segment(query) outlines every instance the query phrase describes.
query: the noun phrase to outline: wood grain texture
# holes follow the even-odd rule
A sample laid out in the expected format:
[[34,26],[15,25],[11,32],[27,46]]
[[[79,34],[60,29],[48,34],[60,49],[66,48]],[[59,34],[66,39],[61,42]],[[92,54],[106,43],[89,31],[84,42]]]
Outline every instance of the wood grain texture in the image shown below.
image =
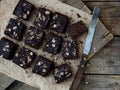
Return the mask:
[[35,88],[21,82],[17,81],[16,81],[13,83],[7,88],[4,90],[41,90],[36,88]]
[[0,90],[4,90],[6,88],[12,83],[14,82],[14,79],[12,79],[3,74],[0,74]]
[[94,56],[93,57],[90,61],[90,63],[87,70],[86,71],[87,74],[112,74],[110,75],[118,74],[119,76],[120,72],[120,38],[118,37],[115,38],[105,47],[98,53]]
[[111,75],[85,75],[85,78],[83,82],[82,81],[82,85],[81,89],[78,90],[120,90],[120,76],[114,75],[115,76]]
[[83,2],[91,9],[89,10],[93,10],[94,6],[99,6],[101,9],[100,19],[103,23],[108,29],[109,30],[110,30],[112,34],[116,35],[120,35],[120,29],[119,31],[120,27],[120,2],[93,2],[89,1],[87,2]]

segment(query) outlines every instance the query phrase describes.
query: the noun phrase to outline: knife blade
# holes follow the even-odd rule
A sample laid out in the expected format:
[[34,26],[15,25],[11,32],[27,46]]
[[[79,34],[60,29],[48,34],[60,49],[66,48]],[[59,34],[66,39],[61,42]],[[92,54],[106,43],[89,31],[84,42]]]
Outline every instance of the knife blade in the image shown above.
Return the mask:
[[88,62],[87,58],[90,52],[91,48],[94,35],[96,24],[97,26],[97,23],[100,11],[100,8],[96,6],[93,11],[92,18],[89,25],[88,32],[85,43],[83,53],[82,58],[80,62],[80,66],[79,66],[76,74],[72,84],[70,88],[70,90],[78,90],[79,87],[81,87],[81,83],[84,71],[85,71],[86,67],[86,66]]

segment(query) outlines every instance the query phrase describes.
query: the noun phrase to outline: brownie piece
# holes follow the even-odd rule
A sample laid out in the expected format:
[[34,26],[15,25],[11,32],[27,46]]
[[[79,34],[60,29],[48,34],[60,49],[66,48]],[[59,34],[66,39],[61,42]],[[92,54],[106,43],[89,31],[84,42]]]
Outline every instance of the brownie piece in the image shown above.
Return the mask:
[[3,37],[2,39],[1,37],[0,44],[0,57],[2,57],[6,59],[11,60],[12,59],[14,55],[16,50],[17,50],[18,46],[18,45],[7,39]]
[[24,31],[25,31],[25,27],[26,27],[24,23],[20,21],[14,20],[16,19],[11,18],[5,30],[4,34],[16,40],[20,41],[22,39]]
[[33,69],[33,73],[36,73],[40,75],[45,77],[46,76],[48,75],[50,71],[53,67],[54,63],[46,58],[41,56],[40,55],[37,59],[37,61]]
[[33,5],[27,1],[25,0],[19,0],[19,1],[16,7],[13,12],[13,14],[20,18],[24,20],[28,20],[32,11],[33,11],[34,7],[34,5]]
[[43,51],[47,51],[49,53],[55,54],[59,52],[61,45],[62,41],[62,37],[52,33],[49,33],[46,40],[45,46],[43,50]]
[[35,27],[31,26],[29,30],[27,32],[25,40],[25,44],[27,44],[27,45],[32,47],[36,49],[38,49],[40,47],[42,39],[43,39],[43,33],[44,35],[43,31],[40,30]]
[[70,36],[74,39],[81,35],[83,33],[87,32],[87,30],[88,30],[86,26],[82,21],[79,21],[75,23],[70,25],[69,27],[68,25],[67,31]]
[[35,58],[36,54],[35,56],[35,53],[28,49],[24,47],[22,48],[18,51],[18,54],[17,52],[14,58],[13,57],[13,62],[23,68],[26,69]]
[[42,29],[43,29],[47,27],[51,19],[51,16],[52,12],[51,11],[44,8],[39,8],[37,12],[37,13],[36,17],[34,21],[34,25]]
[[65,30],[68,23],[69,19],[68,17],[62,14],[56,12],[56,13],[53,14],[53,16],[52,20],[50,24],[50,29],[59,33],[63,33]]
[[71,70],[70,70],[68,65],[67,64],[63,64],[55,68],[55,71],[54,69],[53,73],[55,80],[55,82],[58,83],[62,82],[67,79],[71,77],[72,75]]
[[62,55],[64,59],[74,59],[78,57],[77,52],[77,42],[75,41],[64,41],[62,44]]

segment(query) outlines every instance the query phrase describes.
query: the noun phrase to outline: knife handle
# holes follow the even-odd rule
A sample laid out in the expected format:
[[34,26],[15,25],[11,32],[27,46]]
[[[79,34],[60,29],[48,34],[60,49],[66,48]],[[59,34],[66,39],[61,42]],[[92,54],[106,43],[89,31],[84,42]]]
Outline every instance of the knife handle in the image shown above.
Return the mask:
[[83,76],[84,71],[85,72],[87,61],[86,62],[86,57],[82,57],[81,62],[80,60],[80,65],[78,69],[74,79],[70,88],[70,90],[78,90],[79,87],[81,87],[81,83]]

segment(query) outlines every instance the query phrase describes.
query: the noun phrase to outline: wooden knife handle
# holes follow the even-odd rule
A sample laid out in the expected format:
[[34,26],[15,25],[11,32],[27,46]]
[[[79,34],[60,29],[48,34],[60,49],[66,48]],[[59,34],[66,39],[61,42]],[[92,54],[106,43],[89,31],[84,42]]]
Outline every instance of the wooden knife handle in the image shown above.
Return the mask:
[[82,59],[80,63],[80,65],[78,69],[74,79],[70,88],[70,90],[78,90],[79,87],[81,87],[81,83],[83,75],[84,71],[85,72],[87,61],[86,63],[86,58],[84,57],[82,57]]

